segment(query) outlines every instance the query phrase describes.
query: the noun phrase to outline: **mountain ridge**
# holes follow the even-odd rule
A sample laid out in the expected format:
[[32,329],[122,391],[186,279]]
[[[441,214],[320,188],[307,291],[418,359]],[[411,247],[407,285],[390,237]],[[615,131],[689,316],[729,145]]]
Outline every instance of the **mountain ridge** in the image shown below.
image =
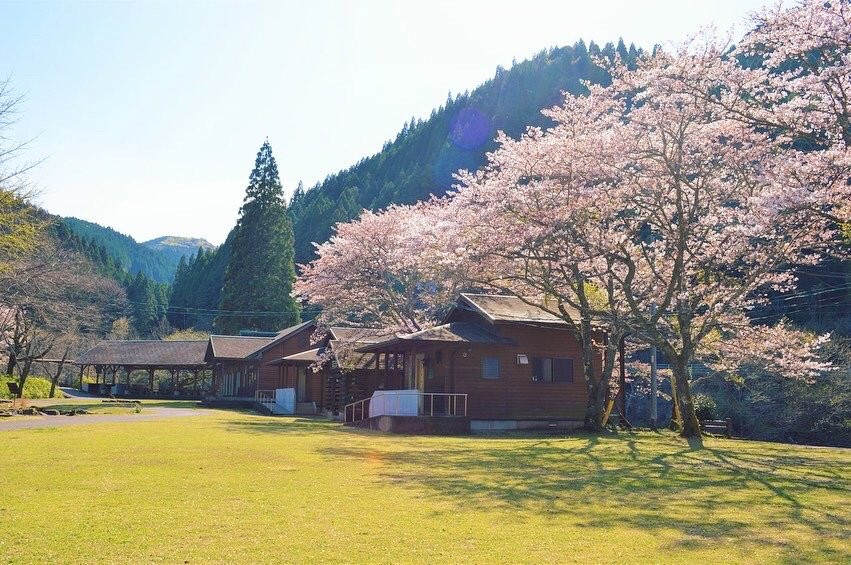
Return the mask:
[[63,217],[59,220],[74,233],[83,239],[91,241],[105,248],[108,254],[114,258],[120,267],[132,275],[141,272],[156,282],[170,283],[173,279],[181,257],[188,258],[197,252],[200,247],[208,251],[215,249],[214,245],[202,238],[174,236],[162,236],[140,243],[132,237],[109,227],[90,221],[74,217]]

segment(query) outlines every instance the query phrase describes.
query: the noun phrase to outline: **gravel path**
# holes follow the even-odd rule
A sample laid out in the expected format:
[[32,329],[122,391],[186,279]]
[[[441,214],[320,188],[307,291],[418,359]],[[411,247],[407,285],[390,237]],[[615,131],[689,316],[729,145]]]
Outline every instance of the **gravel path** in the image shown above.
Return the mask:
[[40,428],[59,427],[78,425],[104,423],[149,421],[179,417],[198,416],[206,414],[209,410],[201,409],[152,407],[143,409],[142,413],[120,414],[99,414],[68,416],[18,416],[0,419],[0,431]]

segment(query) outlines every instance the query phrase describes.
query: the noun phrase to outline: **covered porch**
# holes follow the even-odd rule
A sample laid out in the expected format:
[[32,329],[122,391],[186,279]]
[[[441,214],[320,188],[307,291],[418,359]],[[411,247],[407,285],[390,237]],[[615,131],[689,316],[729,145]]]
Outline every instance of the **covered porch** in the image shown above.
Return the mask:
[[131,341],[103,341],[83,354],[74,362],[79,368],[79,388],[93,394],[124,396],[183,398],[200,399],[211,389],[211,369],[204,357],[207,341],[178,341],[136,340]]

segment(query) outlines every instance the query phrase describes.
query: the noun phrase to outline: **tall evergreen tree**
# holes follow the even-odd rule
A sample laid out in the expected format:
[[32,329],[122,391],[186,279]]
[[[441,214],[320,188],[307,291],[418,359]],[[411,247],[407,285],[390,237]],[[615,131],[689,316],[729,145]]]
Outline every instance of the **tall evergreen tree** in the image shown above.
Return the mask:
[[[236,228],[232,249],[223,284],[221,309],[225,311],[216,321],[216,329],[227,334],[237,333],[242,329],[272,331],[297,323],[300,319],[299,304],[290,294],[295,276],[292,222],[287,210],[276,163],[267,139],[258,152]],[[247,312],[237,316],[234,312]]]

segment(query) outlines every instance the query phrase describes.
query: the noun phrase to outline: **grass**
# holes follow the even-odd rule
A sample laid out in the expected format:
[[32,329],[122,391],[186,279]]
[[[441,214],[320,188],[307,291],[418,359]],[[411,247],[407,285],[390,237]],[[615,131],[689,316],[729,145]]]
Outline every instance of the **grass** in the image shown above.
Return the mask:
[[205,415],[164,420],[75,426],[58,429],[0,431],[0,469],[7,487],[0,501],[0,561],[121,562],[271,561],[422,562],[426,561],[523,562],[848,562],[851,558],[851,451],[708,438],[703,449],[693,449],[671,434],[636,433],[615,436],[407,437],[348,430],[327,422],[294,418],[271,418],[241,412],[209,411]]

